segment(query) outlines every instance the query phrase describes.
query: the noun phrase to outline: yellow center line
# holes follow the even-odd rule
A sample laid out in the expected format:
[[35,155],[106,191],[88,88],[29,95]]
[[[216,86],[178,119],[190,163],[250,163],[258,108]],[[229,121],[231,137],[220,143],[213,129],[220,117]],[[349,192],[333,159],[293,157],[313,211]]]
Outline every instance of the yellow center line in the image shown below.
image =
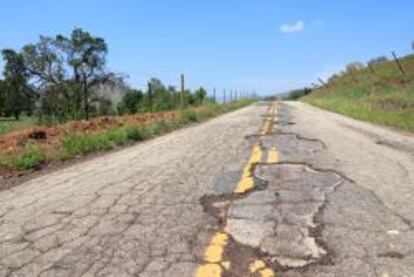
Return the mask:
[[254,187],[254,180],[252,176],[253,165],[256,163],[260,162],[262,158],[262,150],[260,146],[261,145],[256,144],[253,148],[252,153],[247,165],[245,166],[241,179],[238,184],[234,192],[238,194],[244,193],[248,191]]
[[252,274],[259,273],[261,277],[274,277],[275,275],[274,271],[268,267],[266,265],[262,260],[256,260],[252,262],[249,267],[251,275]]
[[[211,240],[204,253],[204,260],[205,264],[200,265],[197,269],[195,277],[221,277],[223,268],[229,270],[231,266],[230,261],[223,261],[223,256],[224,250],[228,242],[228,234],[222,231],[218,231]],[[252,150],[251,156],[243,171],[241,178],[234,192],[238,194],[244,193],[254,188],[255,184],[252,174],[254,164],[258,163],[262,160],[263,152],[260,144],[255,144]],[[266,113],[266,119],[261,128],[261,134],[264,135],[273,131],[274,119],[276,115],[276,105],[272,104],[268,109]],[[273,270],[266,266],[264,262],[260,260],[257,260],[249,266],[251,273],[258,273],[263,277],[275,277]],[[278,161],[278,153],[275,147],[268,151],[268,163],[274,163]]]
[[268,153],[267,162],[270,163],[274,163],[278,162],[279,158],[279,154],[276,148],[274,147],[272,148],[268,151]]

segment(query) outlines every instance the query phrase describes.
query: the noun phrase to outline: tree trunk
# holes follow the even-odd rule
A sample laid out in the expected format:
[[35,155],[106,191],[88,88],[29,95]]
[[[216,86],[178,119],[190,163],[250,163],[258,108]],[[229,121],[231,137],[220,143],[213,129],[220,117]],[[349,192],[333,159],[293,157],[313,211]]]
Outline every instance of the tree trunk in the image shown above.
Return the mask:
[[14,87],[13,103],[13,114],[16,120],[19,120],[20,111],[21,107],[20,108],[19,93],[19,86],[14,83],[13,87]]
[[88,91],[87,84],[88,83],[84,82],[83,88],[84,92],[83,90],[84,98],[84,105],[85,119],[88,120],[89,120],[89,112],[88,95]]

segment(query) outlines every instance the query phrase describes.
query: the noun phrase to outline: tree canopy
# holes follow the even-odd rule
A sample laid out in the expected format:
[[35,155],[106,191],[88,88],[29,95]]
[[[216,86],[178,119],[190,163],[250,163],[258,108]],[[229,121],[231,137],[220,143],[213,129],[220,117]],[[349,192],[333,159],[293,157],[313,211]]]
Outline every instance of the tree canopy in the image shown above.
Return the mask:
[[18,120],[22,111],[31,111],[34,104],[34,93],[28,83],[28,79],[29,77],[25,69],[24,62],[22,55],[11,49],[4,49],[2,52],[3,59],[5,60],[5,65],[3,73],[6,80],[2,81],[0,93],[1,93],[1,100],[4,106],[3,110],[6,116],[13,115]]
[[[19,117],[22,112],[31,113],[35,110],[41,119],[64,121],[66,120],[83,118],[88,119],[92,115],[120,113],[132,113],[148,111],[159,111],[176,109],[182,107],[180,93],[172,86],[166,86],[158,78],[150,78],[146,92],[127,87],[121,75],[109,71],[106,65],[108,46],[103,38],[95,36],[80,28],[76,28],[67,36],[60,34],[53,37],[41,36],[37,42],[27,44],[20,50],[6,49],[2,50],[2,56],[5,61],[4,80],[0,80],[0,111],[3,115]],[[206,100],[207,92],[203,87],[193,92],[186,90],[184,94],[184,105],[200,105]],[[122,89],[122,95],[104,95],[102,91],[114,93],[120,89],[107,89],[116,86]],[[112,101],[118,101],[116,107]]]

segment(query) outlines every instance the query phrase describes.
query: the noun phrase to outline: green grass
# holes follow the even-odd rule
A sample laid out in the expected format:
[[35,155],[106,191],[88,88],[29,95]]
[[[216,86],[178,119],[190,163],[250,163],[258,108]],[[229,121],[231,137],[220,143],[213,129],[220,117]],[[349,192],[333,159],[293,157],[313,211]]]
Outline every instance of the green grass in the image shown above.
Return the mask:
[[30,127],[37,125],[37,119],[34,117],[30,117],[24,116],[19,119],[20,120],[16,120],[13,118],[6,118],[0,117],[0,136],[8,133],[15,130],[22,129]]
[[[356,83],[351,80],[349,74],[343,74],[339,77],[329,82],[327,87],[321,88],[300,99],[315,106],[335,112],[354,118],[382,125],[394,127],[406,131],[414,132],[414,56],[407,56],[401,60],[409,75],[404,77],[398,71],[397,67],[392,62],[376,65],[376,75],[371,74],[368,69],[364,68],[356,72],[355,75],[359,81]],[[395,83],[397,80],[401,84]]]
[[28,147],[28,148],[25,152],[20,155],[18,155],[15,162],[18,169],[22,170],[26,170],[38,167],[39,165],[44,163],[46,160],[46,155],[41,149],[34,147]]
[[42,164],[46,163],[47,159],[47,156],[44,150],[33,145],[27,145],[24,151],[20,154],[4,156],[0,157],[0,167],[5,168],[14,169],[19,171],[23,171],[38,168]]
[[72,134],[67,136],[62,142],[62,148],[64,160],[81,154],[85,154],[97,151],[108,150],[112,148],[111,142],[108,138],[108,134],[86,134],[81,133],[77,134]]

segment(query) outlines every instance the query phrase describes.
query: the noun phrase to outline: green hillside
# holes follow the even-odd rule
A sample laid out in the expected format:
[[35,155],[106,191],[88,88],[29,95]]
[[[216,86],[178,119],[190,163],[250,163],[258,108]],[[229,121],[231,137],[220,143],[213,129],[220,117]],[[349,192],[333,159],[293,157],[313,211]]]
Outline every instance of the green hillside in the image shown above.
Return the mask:
[[400,58],[400,62],[405,72],[405,76],[399,69],[394,60],[375,59],[368,63],[372,66],[357,64],[352,64],[347,66],[347,70],[337,75],[332,76],[326,85],[314,90],[308,95],[301,98],[300,100],[321,108],[336,112],[358,119],[389,126],[396,127],[403,130],[414,132],[414,54]]

